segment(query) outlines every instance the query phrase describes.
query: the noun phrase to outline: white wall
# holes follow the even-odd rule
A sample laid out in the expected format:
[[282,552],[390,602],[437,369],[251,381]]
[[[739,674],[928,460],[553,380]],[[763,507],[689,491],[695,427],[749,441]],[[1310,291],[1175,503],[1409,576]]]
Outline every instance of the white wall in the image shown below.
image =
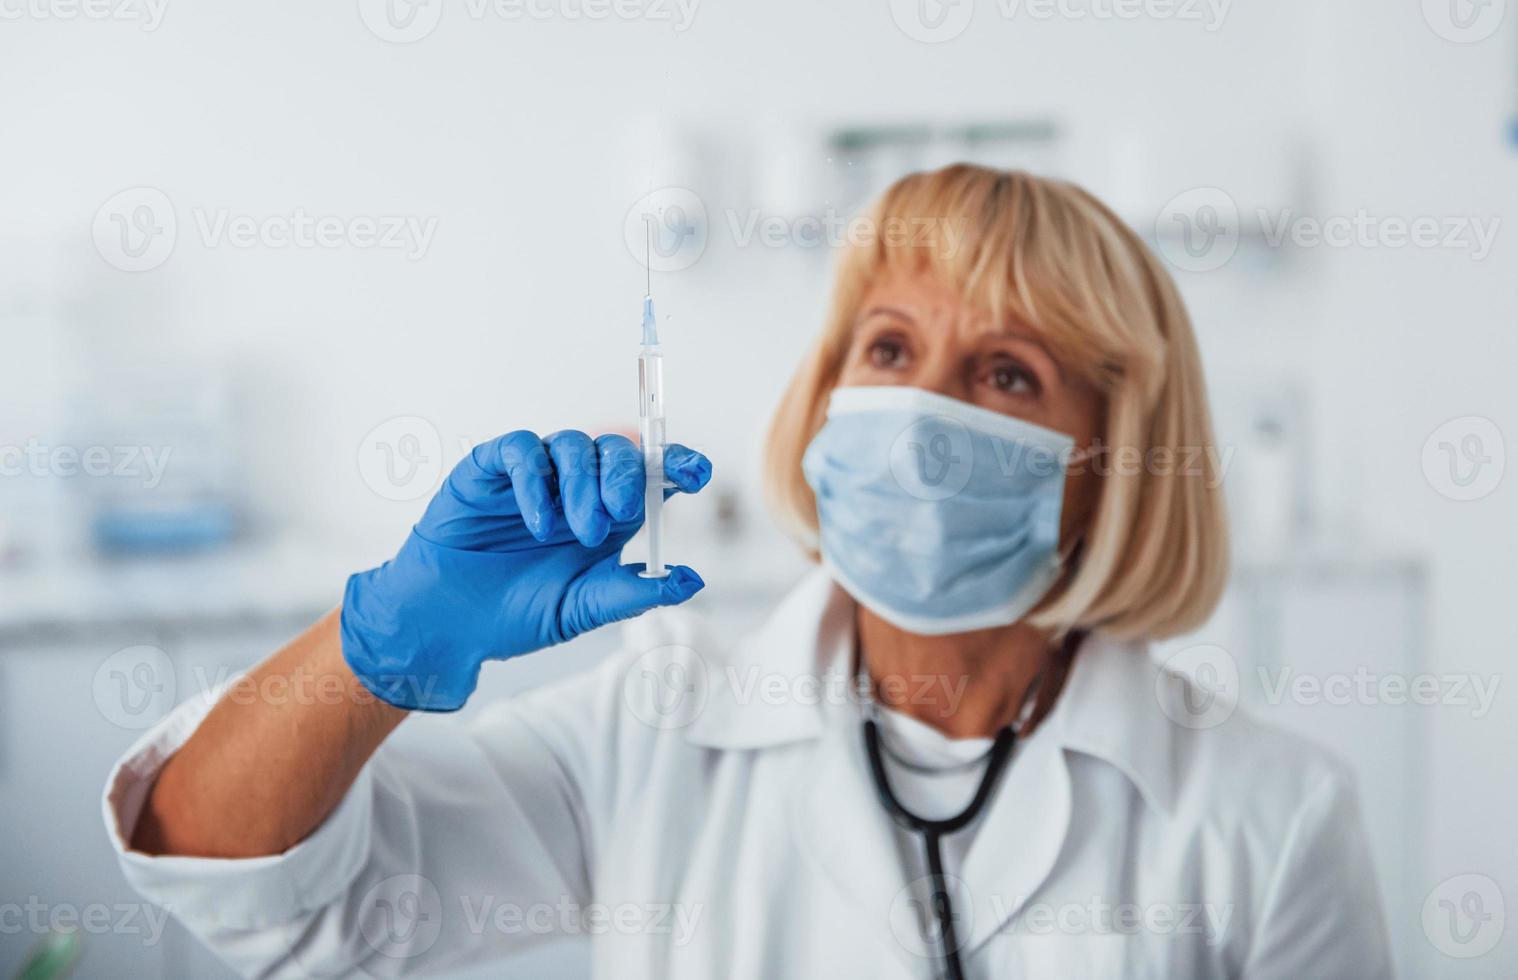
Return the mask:
[[[1338,46],[1318,110],[1326,143],[1328,198],[1337,208],[1366,207],[1381,213],[1500,216],[1503,224],[1492,254],[1479,264],[1457,255],[1386,251],[1336,256],[1314,368],[1328,437],[1323,454],[1354,460],[1359,472],[1338,475],[1359,485],[1358,503],[1365,525],[1394,540],[1410,542],[1433,556],[1432,668],[1440,672],[1496,676],[1507,685],[1518,638],[1511,602],[1518,577],[1518,515],[1511,474],[1496,492],[1478,502],[1449,502],[1419,477],[1423,441],[1444,420],[1472,415],[1493,419],[1512,445],[1518,398],[1510,371],[1518,356],[1518,184],[1518,145],[1494,138],[1514,119],[1517,66],[1511,9],[1505,34],[1477,47],[1434,41],[1415,17],[1387,20],[1382,3],[1335,4],[1331,28],[1337,37],[1364,40]],[[1487,874],[1504,886],[1509,905],[1518,897],[1518,841],[1501,829],[1518,806],[1518,783],[1510,777],[1518,732],[1513,690],[1501,690],[1492,713],[1479,721],[1461,709],[1435,709],[1428,874],[1434,882],[1465,871]],[[1518,967],[1512,937],[1479,967],[1482,976],[1510,975]]]

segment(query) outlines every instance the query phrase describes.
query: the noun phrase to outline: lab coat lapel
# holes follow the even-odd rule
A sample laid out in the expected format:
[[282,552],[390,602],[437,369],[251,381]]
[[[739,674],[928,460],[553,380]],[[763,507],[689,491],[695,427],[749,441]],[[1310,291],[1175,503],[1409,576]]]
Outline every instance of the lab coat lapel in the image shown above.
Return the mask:
[[975,898],[975,919],[961,950],[967,955],[987,942],[1028,904],[1053,871],[1069,830],[1074,796],[1068,759],[1071,753],[1088,755],[1113,765],[1130,779],[1148,802],[1162,812],[1168,812],[1172,790],[1171,757],[1176,728],[1169,723],[1155,696],[1160,675],[1142,643],[1113,640],[1098,634],[1087,637],[1077,652],[1066,685],[1050,714],[1020,747],[976,832],[960,873]]
[[[893,943],[905,964],[920,966],[927,941],[920,932],[926,926],[914,908],[893,822],[880,805],[871,777],[858,721],[837,713],[817,749],[818,755],[810,777],[798,784],[791,812],[793,832],[802,852],[842,898]],[[1014,917],[1049,876],[1063,846],[1070,819],[1071,788],[1062,750],[1052,735],[1040,738],[1036,732],[1015,754],[988,805],[962,867],[949,872],[959,880],[951,883],[962,955],[971,955]],[[921,839],[913,836],[910,846],[921,847]]]
[[[1084,752],[1106,759],[1134,778],[1146,795],[1159,801],[1168,795],[1167,734],[1144,709],[1154,670],[1140,645],[1115,643],[1091,636],[1078,653],[1064,692],[1037,731],[1018,747],[983,815],[953,889],[957,902],[969,905],[969,921],[959,912],[961,951],[966,958],[1004,927],[1032,900],[1054,869],[1068,833],[1073,795],[1066,751]],[[817,739],[808,774],[793,783],[786,812],[798,850],[870,934],[880,934],[909,972],[921,972],[923,952],[904,929],[916,929],[907,878],[892,821],[877,799],[861,734],[862,717],[856,704],[762,704],[738,695],[742,685],[715,682],[710,703],[686,734],[696,744],[730,750],[763,749],[798,740]],[[853,604],[820,570],[809,575],[775,613],[713,676],[733,678],[747,666],[792,678],[807,674],[828,678],[849,672]]]
[[[903,967],[903,975],[921,975],[923,960],[892,936],[893,912],[900,915],[906,905],[900,900],[907,882],[891,821],[876,800],[862,741],[862,714],[851,698],[854,603],[821,569],[808,575],[758,631],[710,665],[713,680],[706,708],[687,730],[687,738],[697,745],[726,750],[775,749],[801,740],[814,742],[800,776],[787,785],[783,809],[791,837],[807,869],[822,878],[840,906],[858,920],[861,934],[881,937]],[[751,686],[741,681],[753,672],[790,681],[806,676],[820,679],[821,701],[786,699],[777,704],[746,695]]]
[[923,961],[911,948],[911,937],[894,934],[902,924],[892,917],[912,910],[906,905],[908,883],[892,822],[877,801],[862,740],[862,722],[837,713],[816,748],[817,755],[809,776],[797,782],[789,811],[792,834],[803,857],[847,908],[860,918],[865,935],[877,935],[887,943],[909,973],[920,972]]
[[961,954],[971,955],[1016,916],[1050,875],[1062,850],[1070,822],[1072,797],[1069,773],[1061,746],[1051,732],[1038,731],[1019,746],[976,828],[958,876],[973,903],[969,923],[961,916]]

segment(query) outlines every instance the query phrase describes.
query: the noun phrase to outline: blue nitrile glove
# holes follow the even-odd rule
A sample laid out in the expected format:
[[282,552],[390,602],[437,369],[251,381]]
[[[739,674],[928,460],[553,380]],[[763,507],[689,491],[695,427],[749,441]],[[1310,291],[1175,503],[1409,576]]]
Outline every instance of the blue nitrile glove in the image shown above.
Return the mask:
[[[645,475],[640,451],[623,435],[591,437],[580,431],[562,431],[544,438],[518,430],[478,446],[455,467],[393,561],[349,578],[341,612],[342,651],[349,666],[371,692],[396,707],[443,711],[459,709],[474,690],[483,660],[508,658],[560,643],[594,628],[689,599],[705,585],[689,567],[673,566],[665,579],[640,578],[643,565],[620,565],[619,550],[643,523]],[[666,448],[665,474],[676,490],[694,494],[708,482],[712,467],[704,455],[677,444]]]

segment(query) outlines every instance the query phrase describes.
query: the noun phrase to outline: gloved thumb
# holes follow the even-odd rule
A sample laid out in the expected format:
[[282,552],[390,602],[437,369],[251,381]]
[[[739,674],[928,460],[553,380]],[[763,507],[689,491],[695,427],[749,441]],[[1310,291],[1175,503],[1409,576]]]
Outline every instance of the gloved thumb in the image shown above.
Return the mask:
[[670,566],[668,575],[662,578],[644,578],[639,574],[646,566],[641,563],[624,565],[619,562],[617,554],[612,554],[593,565],[583,574],[572,581],[566,590],[560,609],[560,628],[566,640],[598,627],[634,617],[653,608],[683,603],[704,588],[704,582],[694,570],[686,566]]

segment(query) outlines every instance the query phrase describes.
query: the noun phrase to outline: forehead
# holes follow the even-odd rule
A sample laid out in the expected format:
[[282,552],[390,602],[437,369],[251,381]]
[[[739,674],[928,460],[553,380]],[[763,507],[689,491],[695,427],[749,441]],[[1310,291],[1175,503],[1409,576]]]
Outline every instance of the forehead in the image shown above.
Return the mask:
[[960,289],[926,269],[912,270],[885,269],[872,281],[863,296],[856,317],[856,326],[874,318],[888,319],[911,324],[925,331],[975,339],[987,335],[1000,335],[1038,340],[1038,333],[1020,317],[1008,310],[994,311],[965,297]]

